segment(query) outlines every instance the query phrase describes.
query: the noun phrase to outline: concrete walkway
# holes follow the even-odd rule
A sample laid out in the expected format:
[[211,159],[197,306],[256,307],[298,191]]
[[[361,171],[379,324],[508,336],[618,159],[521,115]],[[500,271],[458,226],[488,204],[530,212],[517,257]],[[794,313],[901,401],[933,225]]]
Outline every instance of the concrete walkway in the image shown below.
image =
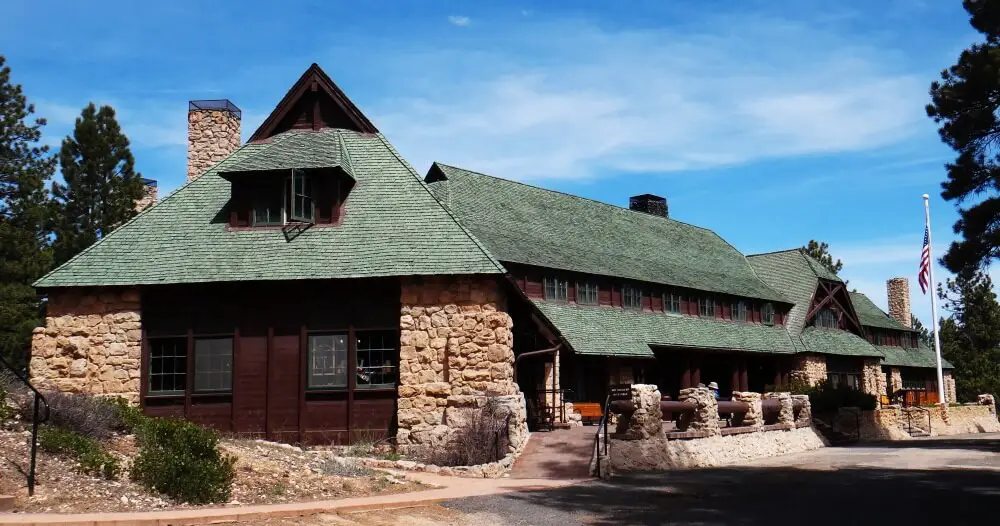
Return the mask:
[[593,452],[596,426],[577,426],[566,429],[558,429],[547,432],[533,432],[523,452],[514,464],[510,475],[512,479],[586,480],[590,478],[590,463]]
[[423,473],[413,473],[406,476],[437,488],[407,493],[286,504],[156,511],[152,512],[96,513],[76,514],[28,514],[0,513],[0,524],[11,525],[31,525],[144,526],[157,526],[218,523],[281,517],[304,516],[333,511],[338,512],[356,511],[377,508],[407,507],[447,500],[512,492],[538,490],[561,487],[575,482],[571,480],[503,479],[475,479],[442,476]]

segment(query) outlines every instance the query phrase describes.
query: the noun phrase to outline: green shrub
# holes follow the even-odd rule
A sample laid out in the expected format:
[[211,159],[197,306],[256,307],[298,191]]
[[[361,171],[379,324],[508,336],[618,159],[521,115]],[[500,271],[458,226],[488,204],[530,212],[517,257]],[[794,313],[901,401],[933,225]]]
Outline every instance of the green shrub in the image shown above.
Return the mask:
[[131,467],[131,477],[148,488],[167,495],[178,501],[199,504],[229,501],[232,482],[235,476],[234,457],[222,455],[218,449],[218,435],[213,431],[185,421],[149,418],[141,427],[137,433],[139,452]]
[[109,397],[103,399],[103,402],[112,408],[114,413],[114,426],[117,431],[128,434],[134,434],[138,432],[141,427],[149,418],[143,414],[140,408],[129,403],[125,398],[119,397]]
[[69,456],[77,460],[83,472],[94,476],[102,476],[109,480],[115,480],[120,476],[121,468],[117,458],[105,451],[97,441],[74,431],[45,425],[39,428],[38,444],[42,449],[52,453]]

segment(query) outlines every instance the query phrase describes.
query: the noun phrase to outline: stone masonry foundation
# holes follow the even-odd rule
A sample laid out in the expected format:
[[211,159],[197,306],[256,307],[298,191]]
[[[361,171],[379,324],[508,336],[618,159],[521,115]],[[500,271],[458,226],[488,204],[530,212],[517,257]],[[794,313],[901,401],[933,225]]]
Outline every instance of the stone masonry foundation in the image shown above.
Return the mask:
[[33,333],[31,358],[29,367],[31,380],[40,389],[103,395],[119,395],[137,403],[140,386],[141,338],[140,294],[137,290],[128,288],[73,289],[54,289],[49,294],[45,327],[36,328]]
[[816,355],[804,354],[795,356],[795,361],[791,373],[791,377],[805,382],[812,386],[827,379],[826,357],[822,355]]
[[527,437],[525,402],[513,377],[512,321],[497,281],[485,278],[414,278],[402,284],[400,321],[401,337],[397,443],[403,446],[433,446],[446,444],[456,429],[464,425],[470,410],[483,404],[487,397],[500,397],[503,405],[509,407],[512,415],[508,431],[512,450],[519,452]]

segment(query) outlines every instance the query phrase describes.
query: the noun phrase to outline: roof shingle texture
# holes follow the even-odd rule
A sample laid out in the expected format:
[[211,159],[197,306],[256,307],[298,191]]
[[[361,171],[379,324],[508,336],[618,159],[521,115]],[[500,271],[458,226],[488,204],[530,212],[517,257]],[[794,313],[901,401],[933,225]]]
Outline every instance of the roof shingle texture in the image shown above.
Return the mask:
[[[876,346],[884,355],[883,365],[897,367],[937,368],[935,351],[921,344],[918,348],[907,348],[884,346]],[[954,368],[952,364],[942,357],[942,368]]]
[[578,354],[590,355],[652,357],[651,346],[680,347],[774,353],[793,353],[796,349],[784,328],[679,315],[629,310],[613,307],[580,306],[534,300],[535,305],[556,328]]
[[747,258],[758,276],[764,281],[790,299],[794,304],[788,315],[787,325],[794,335],[800,333],[804,326],[808,309],[811,304],[821,278],[833,281],[841,281],[838,277],[830,272],[818,262],[796,249],[764,254],[752,255]]
[[538,266],[677,286],[788,303],[787,299],[757,278],[743,254],[712,231],[677,221],[436,163],[448,180],[429,183],[439,198],[498,260]]
[[828,329],[813,327],[807,327],[802,331],[801,340],[807,352],[847,356],[860,356],[883,357],[882,353],[866,340],[850,332],[836,329]]
[[[158,284],[228,281],[349,278],[408,275],[454,274],[497,274],[504,268],[438,203],[420,177],[381,136],[331,129],[318,131],[290,131],[273,137],[267,144],[246,144],[218,165],[148,209],[36,283],[38,287]],[[315,226],[289,238],[279,229],[227,231],[225,209],[230,196],[230,183],[218,173],[265,153],[269,165],[299,167],[305,162],[327,163],[349,157],[356,184],[346,202],[344,220],[340,226]]]
[[862,325],[866,326],[914,332],[913,329],[906,327],[891,317],[872,302],[870,298],[863,294],[858,292],[851,292],[850,297]]

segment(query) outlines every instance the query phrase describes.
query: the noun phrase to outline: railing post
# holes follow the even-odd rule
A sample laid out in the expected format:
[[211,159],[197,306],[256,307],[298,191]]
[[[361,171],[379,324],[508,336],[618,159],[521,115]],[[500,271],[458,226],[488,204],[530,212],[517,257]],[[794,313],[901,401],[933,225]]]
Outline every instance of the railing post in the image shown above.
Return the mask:
[[39,418],[39,395],[34,393],[33,410],[32,434],[29,470],[27,479],[28,485],[28,497],[33,496],[35,484],[36,468],[37,437]]

